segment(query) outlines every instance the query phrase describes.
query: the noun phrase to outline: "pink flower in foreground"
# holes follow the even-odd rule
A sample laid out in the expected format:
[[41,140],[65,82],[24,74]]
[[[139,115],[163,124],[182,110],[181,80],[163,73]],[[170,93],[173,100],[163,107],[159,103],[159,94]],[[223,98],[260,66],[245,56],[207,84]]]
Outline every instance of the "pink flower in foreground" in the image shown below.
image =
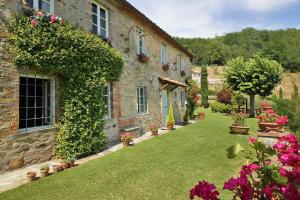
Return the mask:
[[57,16],[53,14],[52,14],[50,18],[50,23],[55,23],[57,20]]
[[36,19],[32,19],[31,22],[32,26],[34,27],[38,25],[38,21]]
[[272,199],[274,196],[273,191],[274,193],[275,187],[276,186],[272,184],[267,186],[263,189],[263,192],[267,199]]
[[196,196],[203,199],[204,200],[218,200],[219,193],[216,189],[215,185],[209,183],[203,180],[202,182],[198,182],[198,183],[194,188],[190,190],[190,199],[193,200]]
[[45,14],[41,11],[38,11],[36,15],[40,17],[43,17],[44,15]]
[[253,137],[249,137],[248,142],[251,143],[256,143],[257,139]]

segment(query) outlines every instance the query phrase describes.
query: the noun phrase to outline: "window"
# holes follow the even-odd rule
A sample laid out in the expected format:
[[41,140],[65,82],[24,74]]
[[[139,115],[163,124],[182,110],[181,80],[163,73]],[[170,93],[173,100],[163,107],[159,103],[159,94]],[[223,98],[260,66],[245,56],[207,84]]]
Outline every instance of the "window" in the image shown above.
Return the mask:
[[181,107],[185,107],[186,105],[186,100],[185,91],[181,91],[181,97],[180,95],[181,101]]
[[104,92],[104,101],[106,106],[106,110],[107,112],[105,118],[106,119],[111,119],[112,117],[112,89],[111,84],[106,84]]
[[144,50],[144,39],[143,32],[142,30],[138,30],[136,31],[137,39],[137,43],[136,41],[137,47],[137,54],[139,55],[143,53],[145,53]]
[[180,71],[185,71],[185,64],[183,60],[181,54],[179,57],[179,65]]
[[138,114],[146,114],[147,112],[147,88],[143,86],[139,86],[137,90],[137,94],[138,110]]
[[166,45],[162,43],[161,46],[161,64],[163,64],[163,65],[168,63],[168,55],[167,46]]
[[95,3],[92,3],[92,32],[97,35],[98,35],[103,38],[108,38],[108,10],[103,7]]
[[54,13],[54,1],[56,0],[29,0],[28,5],[29,3],[29,7],[40,10],[42,10],[48,13]]
[[19,100],[19,128],[21,132],[30,130],[34,129],[38,127],[45,127],[53,125],[55,120],[55,92],[54,87],[55,89],[55,83],[53,79],[47,78],[42,78],[35,76],[29,77],[31,76],[20,77]]

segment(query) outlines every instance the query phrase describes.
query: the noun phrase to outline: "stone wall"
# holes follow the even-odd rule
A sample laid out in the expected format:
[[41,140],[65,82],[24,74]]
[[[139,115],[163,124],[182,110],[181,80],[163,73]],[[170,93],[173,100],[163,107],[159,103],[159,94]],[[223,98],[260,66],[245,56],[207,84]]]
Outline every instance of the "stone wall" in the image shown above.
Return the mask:
[[[162,114],[160,89],[161,85],[158,78],[162,76],[177,80],[181,82],[185,82],[186,77],[190,75],[191,65],[189,57],[178,49],[172,44],[156,33],[150,26],[126,11],[122,8],[117,0],[97,0],[97,2],[107,8],[109,12],[109,36],[112,41],[113,45],[123,53],[125,64],[124,70],[119,82],[112,83],[113,93],[113,108],[112,119],[107,121],[104,130],[108,135],[109,141],[112,142],[119,139],[119,132],[122,127],[133,125],[140,125],[142,130],[147,130],[149,125],[152,123],[163,125],[162,118]],[[0,173],[26,165],[34,163],[41,162],[51,159],[54,155],[55,151],[55,139],[56,129],[50,129],[24,133],[18,133],[19,117],[19,81],[20,73],[40,73],[38,72],[33,72],[27,69],[19,69],[12,64],[11,60],[12,56],[9,52],[10,47],[8,41],[9,35],[7,31],[7,21],[11,13],[17,11],[16,0],[0,0]],[[55,13],[59,16],[77,26],[83,27],[87,31],[91,31],[91,0],[78,1],[68,0],[56,0]],[[138,61],[136,46],[135,28],[142,28],[145,32],[146,49],[149,53],[150,57],[150,62],[143,64]],[[137,114],[137,86],[146,86],[148,93],[148,113],[141,115]],[[186,109],[180,106],[180,91],[185,90],[182,88],[178,88],[170,93],[173,105],[176,121],[180,122]],[[162,69],[160,54],[160,46],[162,42],[168,46],[169,58],[169,62],[173,65],[173,69],[167,72]],[[56,120],[60,117],[59,95],[59,78],[56,76]],[[187,74],[185,77],[181,76],[177,59],[180,54],[185,62]]]

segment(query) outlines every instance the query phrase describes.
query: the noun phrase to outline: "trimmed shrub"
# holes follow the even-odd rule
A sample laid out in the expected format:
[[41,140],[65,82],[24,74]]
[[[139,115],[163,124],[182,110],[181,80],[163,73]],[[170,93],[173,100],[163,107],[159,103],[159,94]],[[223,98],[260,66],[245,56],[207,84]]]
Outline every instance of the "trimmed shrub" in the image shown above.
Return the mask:
[[202,101],[202,105],[204,108],[208,108],[209,107],[208,98],[208,73],[207,68],[206,66],[202,66],[201,71],[201,90],[200,94],[201,92]]
[[297,99],[299,97],[298,88],[296,84],[294,82],[293,89],[294,91],[292,95],[292,99]]
[[232,94],[230,90],[225,88],[223,88],[219,93],[218,91],[217,98],[218,102],[226,104],[231,104],[232,102]]
[[233,108],[232,105],[228,104],[224,104],[219,102],[215,102],[210,105],[212,112],[227,113],[228,113],[228,114],[232,112]]
[[282,99],[284,98],[283,90],[280,86],[279,93],[279,98]]

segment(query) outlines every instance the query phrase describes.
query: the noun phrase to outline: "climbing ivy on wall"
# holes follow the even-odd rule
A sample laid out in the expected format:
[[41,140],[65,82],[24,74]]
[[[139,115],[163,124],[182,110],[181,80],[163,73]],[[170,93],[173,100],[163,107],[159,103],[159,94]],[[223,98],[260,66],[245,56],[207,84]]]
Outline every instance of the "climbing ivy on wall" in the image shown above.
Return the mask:
[[10,30],[12,34],[11,40],[13,45],[13,61],[17,67],[27,67],[44,72],[58,75],[62,79],[61,84],[61,103],[63,112],[58,124],[57,147],[57,156],[66,159],[82,157],[99,151],[106,145],[107,137],[103,131],[104,121],[104,117],[106,110],[103,98],[105,83],[108,82],[117,81],[122,72],[123,66],[123,60],[121,54],[115,49],[111,48],[98,37],[79,28],[76,28],[69,24],[63,24],[61,19],[53,15],[48,15],[40,11],[34,11],[32,17],[20,16],[16,16],[12,17]]

